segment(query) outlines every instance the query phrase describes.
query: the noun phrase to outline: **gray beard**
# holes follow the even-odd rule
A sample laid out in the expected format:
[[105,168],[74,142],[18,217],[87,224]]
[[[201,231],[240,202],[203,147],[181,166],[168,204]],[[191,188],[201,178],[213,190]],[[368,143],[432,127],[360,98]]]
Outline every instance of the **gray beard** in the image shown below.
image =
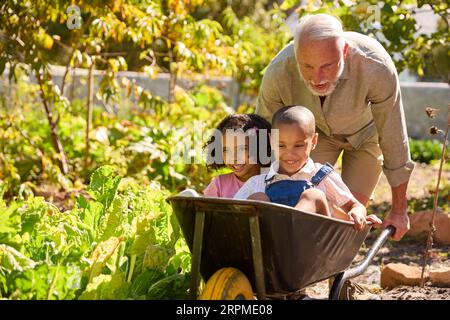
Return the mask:
[[312,94],[316,96],[329,96],[335,89],[339,81],[339,79],[343,72],[345,64],[344,60],[342,58],[342,62],[339,70],[336,77],[335,78],[331,83],[330,87],[326,92],[320,93],[316,91],[315,90],[312,84],[304,78],[298,65],[297,63],[297,66],[299,73],[305,85]]

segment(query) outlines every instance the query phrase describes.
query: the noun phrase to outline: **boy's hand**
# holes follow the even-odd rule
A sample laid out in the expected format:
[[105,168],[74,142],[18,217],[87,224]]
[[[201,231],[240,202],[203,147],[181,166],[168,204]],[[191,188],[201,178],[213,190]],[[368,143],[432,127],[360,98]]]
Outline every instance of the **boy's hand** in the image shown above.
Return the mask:
[[356,224],[354,226],[356,230],[361,230],[365,227],[366,223],[366,208],[362,204],[353,202],[354,201],[348,201],[342,208],[336,207],[338,206],[333,205],[333,217],[353,222]]
[[367,221],[366,220],[366,210],[364,206],[360,205],[357,205],[352,207],[348,214],[351,219],[355,224],[355,229],[359,231],[363,229],[366,225]]
[[369,220],[371,223],[372,221],[373,227],[377,228],[382,224],[382,220],[375,215],[371,214],[371,215],[366,216],[367,212],[366,208],[362,204],[349,201],[349,202],[344,205],[345,210],[346,209],[350,211],[346,212],[342,209],[334,205],[333,206],[333,211],[334,217],[354,222],[356,226],[354,226],[356,230],[363,230]]
[[366,220],[372,222],[374,228],[377,228],[381,226],[382,222],[382,220],[375,215],[373,214],[372,214],[368,216],[367,215]]

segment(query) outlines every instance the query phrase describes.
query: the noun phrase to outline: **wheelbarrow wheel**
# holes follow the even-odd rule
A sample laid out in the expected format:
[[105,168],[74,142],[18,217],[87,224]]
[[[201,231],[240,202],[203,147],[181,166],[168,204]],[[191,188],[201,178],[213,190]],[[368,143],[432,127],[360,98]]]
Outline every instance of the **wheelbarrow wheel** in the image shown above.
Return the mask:
[[200,296],[200,300],[254,300],[253,291],[250,283],[246,276],[239,270],[228,266],[227,268],[223,268],[215,272],[205,285],[203,292]]

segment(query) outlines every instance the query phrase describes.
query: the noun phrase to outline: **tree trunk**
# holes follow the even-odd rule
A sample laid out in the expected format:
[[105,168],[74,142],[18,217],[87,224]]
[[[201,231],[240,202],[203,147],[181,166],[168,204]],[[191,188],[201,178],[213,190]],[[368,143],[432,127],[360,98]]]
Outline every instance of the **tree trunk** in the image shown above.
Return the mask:
[[72,102],[74,98],[75,93],[76,79],[76,71],[74,67],[72,70],[71,85],[69,94],[69,98],[68,98],[70,102]]
[[93,73],[94,63],[93,61],[89,69],[88,76],[88,96],[87,105],[86,124],[85,142],[86,146],[85,151],[85,168],[89,167],[90,161],[90,146],[89,135],[92,125],[93,100],[94,94],[94,82]]
[[47,100],[43,84],[43,80],[41,74],[36,70],[36,77],[39,83],[41,91],[40,93],[46,113],[50,129],[51,140],[54,148],[59,156],[60,164],[60,168],[63,174],[67,174],[69,170],[68,169],[68,165],[67,158],[64,151],[62,144],[57,131],[57,122],[53,117],[52,108],[50,108],[49,102]]
[[69,63],[66,67],[62,80],[61,87],[61,95],[64,96],[65,85],[67,76],[70,70],[70,68]]

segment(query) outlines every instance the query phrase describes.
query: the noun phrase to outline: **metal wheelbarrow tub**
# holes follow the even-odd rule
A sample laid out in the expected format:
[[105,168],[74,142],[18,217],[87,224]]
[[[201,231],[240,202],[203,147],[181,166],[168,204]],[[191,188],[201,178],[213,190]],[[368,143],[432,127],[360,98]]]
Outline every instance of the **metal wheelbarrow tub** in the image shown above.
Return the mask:
[[312,213],[304,212],[282,205],[258,201],[219,198],[174,196],[168,199],[180,224],[183,234],[192,253],[192,275],[194,283],[190,289],[196,291],[198,269],[205,280],[218,270],[225,267],[234,267],[242,271],[249,279],[253,287],[257,289],[259,299],[265,297],[266,293],[274,294],[294,292],[316,282],[338,275],[342,278],[343,272],[350,266],[371,228],[370,224],[360,231],[355,230],[352,223]]

